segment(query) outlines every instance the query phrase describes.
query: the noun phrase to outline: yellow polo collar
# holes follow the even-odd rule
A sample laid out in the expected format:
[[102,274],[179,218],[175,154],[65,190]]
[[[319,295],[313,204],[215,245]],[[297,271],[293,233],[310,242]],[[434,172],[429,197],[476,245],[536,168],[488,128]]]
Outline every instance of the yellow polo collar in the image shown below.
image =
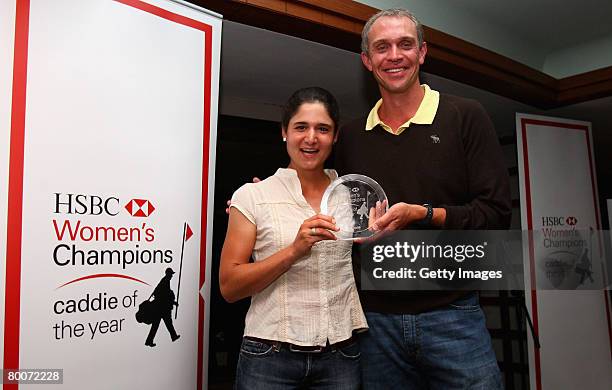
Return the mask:
[[382,97],[371,110],[367,118],[365,130],[367,131],[371,130],[380,124],[383,129],[391,134],[398,135],[402,133],[405,129],[409,127],[411,123],[420,124],[432,124],[436,114],[439,103],[439,92],[431,89],[427,84],[422,84],[425,94],[417,111],[413,117],[399,127],[399,128],[396,134],[393,129],[380,120],[378,113],[378,110],[382,103]]

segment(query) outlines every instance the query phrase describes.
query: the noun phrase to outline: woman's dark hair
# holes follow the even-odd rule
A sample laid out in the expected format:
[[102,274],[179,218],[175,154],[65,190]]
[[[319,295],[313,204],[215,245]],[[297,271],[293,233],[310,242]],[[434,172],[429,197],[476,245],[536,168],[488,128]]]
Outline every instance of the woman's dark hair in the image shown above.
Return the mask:
[[303,103],[313,103],[320,102],[326,109],[328,114],[333,121],[334,131],[337,131],[339,122],[339,109],[337,101],[329,91],[319,87],[307,87],[295,91],[288,100],[283,108],[281,124],[284,129],[287,129],[289,122]]

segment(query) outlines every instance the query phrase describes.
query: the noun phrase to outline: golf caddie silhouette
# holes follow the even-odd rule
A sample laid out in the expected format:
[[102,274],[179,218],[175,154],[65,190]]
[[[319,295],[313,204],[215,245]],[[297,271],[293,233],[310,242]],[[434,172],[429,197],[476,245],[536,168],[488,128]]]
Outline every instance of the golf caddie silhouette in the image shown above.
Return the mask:
[[[154,339],[160,324],[161,320],[163,320],[173,342],[181,337],[176,333],[171,316],[172,310],[174,306],[178,307],[178,303],[175,298],[175,295],[170,286],[170,281],[175,273],[171,268],[167,268],[165,272],[165,276],[161,279],[148,300],[142,303],[136,316],[139,322],[150,323],[151,327],[147,338],[144,345],[152,347],[156,346]],[[139,321],[139,314],[144,315],[147,320]],[[149,299],[153,297],[152,301]]]

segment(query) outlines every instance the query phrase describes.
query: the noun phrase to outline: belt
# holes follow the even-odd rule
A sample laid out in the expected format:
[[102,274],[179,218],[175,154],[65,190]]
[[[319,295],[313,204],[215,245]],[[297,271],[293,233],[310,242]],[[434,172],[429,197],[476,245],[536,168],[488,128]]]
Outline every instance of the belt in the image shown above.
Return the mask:
[[244,336],[245,339],[258,342],[272,346],[276,352],[283,348],[285,348],[292,352],[305,353],[323,353],[335,351],[335,350],[349,346],[357,341],[356,337],[352,336],[348,339],[332,344],[327,343],[325,346],[302,346],[280,341],[271,340],[248,336]]

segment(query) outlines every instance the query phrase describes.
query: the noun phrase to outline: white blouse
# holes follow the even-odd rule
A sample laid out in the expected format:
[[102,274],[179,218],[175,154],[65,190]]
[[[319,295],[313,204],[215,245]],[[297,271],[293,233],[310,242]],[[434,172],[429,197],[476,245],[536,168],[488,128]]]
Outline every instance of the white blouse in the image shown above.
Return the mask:
[[[274,340],[305,346],[324,346],[328,340],[332,344],[348,339],[354,330],[367,329],[367,323],[361,307],[354,279],[351,261],[352,242],[339,240],[327,240],[315,243],[309,254],[297,260],[291,268],[261,292],[252,296],[251,303],[245,322],[245,336]],[[289,246],[294,240],[301,224],[316,213],[303,197],[299,180],[295,170],[281,168],[272,176],[261,182],[245,184],[234,193],[230,203],[257,227],[257,234],[253,254],[254,261],[260,261]],[[324,170],[332,181],[338,176],[334,170]]]

